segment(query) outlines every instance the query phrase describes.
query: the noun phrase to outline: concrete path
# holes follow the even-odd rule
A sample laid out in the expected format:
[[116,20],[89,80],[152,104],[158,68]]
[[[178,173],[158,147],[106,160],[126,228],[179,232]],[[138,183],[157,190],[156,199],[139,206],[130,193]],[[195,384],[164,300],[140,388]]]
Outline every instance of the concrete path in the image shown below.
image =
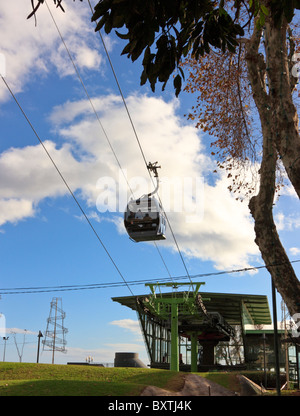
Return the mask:
[[235,392],[233,392],[223,387],[218,384],[204,378],[200,376],[192,374],[185,375],[185,383],[183,389],[179,392],[172,392],[152,386],[146,387],[140,396],[236,396]]

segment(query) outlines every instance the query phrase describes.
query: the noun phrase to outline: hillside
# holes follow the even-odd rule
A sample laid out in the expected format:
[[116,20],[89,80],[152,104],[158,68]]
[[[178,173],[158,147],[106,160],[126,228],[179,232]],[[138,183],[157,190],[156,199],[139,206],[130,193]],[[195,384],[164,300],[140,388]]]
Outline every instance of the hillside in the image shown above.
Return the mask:
[[183,385],[183,374],[162,370],[134,368],[107,368],[91,366],[76,366],[44,364],[16,363],[0,362],[0,396],[110,396],[136,396],[140,394],[144,388],[150,384],[158,387],[176,391],[181,389]]

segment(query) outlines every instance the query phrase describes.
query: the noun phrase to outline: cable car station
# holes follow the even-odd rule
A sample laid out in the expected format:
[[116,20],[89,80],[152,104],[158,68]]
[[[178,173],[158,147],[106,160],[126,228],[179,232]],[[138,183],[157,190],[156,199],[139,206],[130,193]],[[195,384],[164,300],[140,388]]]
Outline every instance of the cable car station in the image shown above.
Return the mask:
[[[111,299],[137,312],[149,359],[151,368],[163,368],[175,371],[207,371],[216,368],[215,361],[215,346],[221,341],[229,341],[234,335],[235,328],[240,327],[244,346],[245,363],[247,360],[245,338],[245,324],[260,325],[272,324],[267,297],[263,295],[230,294],[199,292],[199,288],[204,282],[193,283],[184,283],[168,283],[146,284],[150,291],[148,295],[117,297]],[[187,291],[177,291],[179,286],[189,287]],[[162,292],[163,288],[172,288],[171,292]]]

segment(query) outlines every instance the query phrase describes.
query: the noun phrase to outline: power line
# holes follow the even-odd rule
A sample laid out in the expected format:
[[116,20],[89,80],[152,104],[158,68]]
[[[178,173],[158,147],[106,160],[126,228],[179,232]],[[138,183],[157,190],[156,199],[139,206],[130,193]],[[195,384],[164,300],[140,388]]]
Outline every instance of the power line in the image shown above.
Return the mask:
[[74,60],[64,39],[61,32],[51,11],[47,3],[47,1],[45,1],[48,10],[50,15],[59,35],[62,42],[64,46],[78,78],[90,103],[90,104],[98,122],[102,130],[110,148],[114,156],[128,186],[132,194],[134,194],[133,193],[128,182],[121,165],[119,160],[112,145],[110,141],[107,133],[103,126],[103,125],[94,105],[91,97],[89,94]]
[[[128,116],[135,136],[145,164],[148,172],[153,183],[153,179],[148,169],[148,164],[140,141],[135,127],[128,108],[127,104],[120,85],[115,71],[103,38],[100,29],[98,32],[104,48],[111,68],[114,77],[118,88]],[[163,210],[173,238],[178,252],[186,272],[189,277],[189,273],[178,243],[172,228],[168,217],[164,209]],[[91,5],[90,0],[88,0],[89,6],[93,15],[93,10]],[[159,201],[163,209],[163,205],[161,199],[158,195]]]
[[[114,288],[119,287],[123,287],[126,285],[122,280],[118,282],[111,282],[99,284],[75,285],[55,286],[35,287],[13,288],[0,289],[1,295],[6,294],[19,294],[42,293],[57,292],[86,290]],[[130,286],[143,285],[150,282],[157,282],[158,279],[145,279],[147,280],[133,281],[127,282]],[[159,282],[160,281],[168,282],[172,281],[174,283],[170,278],[159,278]],[[177,278],[183,278],[181,279],[187,278],[183,276]]]
[[[103,126],[103,125],[90,96],[85,85],[78,69],[67,45],[58,26],[54,17],[46,1],[45,3],[62,42],[64,46],[78,78],[91,105],[92,109],[103,132],[110,148],[115,158],[129,189],[133,197],[134,197],[133,191],[130,185],[119,160],[106,131]],[[122,92],[115,73],[104,41],[102,38],[102,42],[107,56],[114,74],[121,95],[134,131],[137,138],[138,139],[136,131],[133,123]],[[154,244],[165,267],[170,277],[171,277],[169,270],[157,245],[155,241]],[[90,8],[93,13],[93,11],[90,2],[89,3]],[[142,151],[141,145],[140,147],[141,151]]]
[[[113,282],[99,283],[79,285],[70,285],[48,286],[26,287],[4,288],[0,288],[0,294],[16,294],[39,293],[47,292],[70,291],[84,290],[101,289],[120,287],[124,287],[125,285],[124,281],[117,282]],[[127,282],[130,286],[139,285],[144,285],[145,283],[156,282],[168,282],[172,281],[174,283],[173,279],[178,279],[183,280],[191,278],[198,278],[207,277],[218,276],[226,274],[230,274],[246,272],[262,269],[269,267],[278,267],[287,263],[279,263],[281,264],[264,265],[260,266],[256,266],[238,269],[226,270],[218,272],[201,273],[188,276],[185,275],[181,276],[173,276],[173,278],[156,278],[139,280],[135,280]],[[290,261],[290,263],[299,263],[300,259],[296,260]]]
[[[129,119],[137,141],[146,166],[147,166],[147,161],[143,150],[136,130],[132,119],[129,110],[124,96],[120,85],[109,54],[105,43],[101,33],[100,30],[98,32],[100,37],[107,57],[113,74],[115,80],[117,85],[125,108]],[[88,3],[90,7],[92,14],[94,13],[91,5],[90,0],[88,0]]]
[[[64,39],[61,32],[49,7],[46,0],[45,2],[51,17],[70,59],[75,71],[91,105],[93,110],[102,129],[109,145],[114,155],[132,195],[134,196],[131,188],[125,175],[121,165],[105,130],[104,129],[98,114],[93,104],[90,96],[86,88],[75,63]],[[131,116],[123,93],[111,60],[110,56],[103,38],[101,33],[99,30],[99,34],[116,83],[125,108],[131,125],[140,150],[148,172],[150,177],[153,183],[153,179],[148,169],[147,161],[140,141],[134,124]],[[168,217],[164,209],[163,209],[166,219],[172,235],[186,272],[188,276],[189,273],[180,249]],[[170,277],[171,275],[169,270],[156,242],[153,242],[165,267]],[[88,2],[91,11],[93,14],[93,10],[91,5],[90,0]],[[158,197],[160,202],[163,208],[162,202],[159,196]]]
[[96,237],[105,251],[118,273],[124,282],[133,296],[133,293],[127,283],[126,280],[113,259],[106,247],[102,241],[99,235],[93,226],[78,200],[71,189],[55,162],[48,151],[42,140],[39,136],[37,132],[32,124],[26,114],[13,92],[7,82],[1,74],[1,77],[3,81],[15,102],[19,108],[24,117],[46,153],[57,172],[74,200],[80,210],[91,228]]

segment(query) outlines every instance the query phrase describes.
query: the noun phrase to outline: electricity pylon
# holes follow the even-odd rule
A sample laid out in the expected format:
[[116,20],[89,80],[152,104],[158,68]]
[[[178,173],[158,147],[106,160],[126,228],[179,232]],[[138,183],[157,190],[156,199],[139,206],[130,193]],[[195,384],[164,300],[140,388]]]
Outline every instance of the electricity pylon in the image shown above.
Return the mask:
[[43,351],[46,350],[45,347],[49,347],[48,351],[52,351],[52,364],[54,364],[54,355],[55,351],[66,352],[66,344],[65,335],[68,331],[64,326],[64,320],[66,315],[62,308],[62,298],[53,298],[50,304],[50,312],[49,317],[47,320],[47,328],[45,334],[45,338],[42,342],[43,346]]

